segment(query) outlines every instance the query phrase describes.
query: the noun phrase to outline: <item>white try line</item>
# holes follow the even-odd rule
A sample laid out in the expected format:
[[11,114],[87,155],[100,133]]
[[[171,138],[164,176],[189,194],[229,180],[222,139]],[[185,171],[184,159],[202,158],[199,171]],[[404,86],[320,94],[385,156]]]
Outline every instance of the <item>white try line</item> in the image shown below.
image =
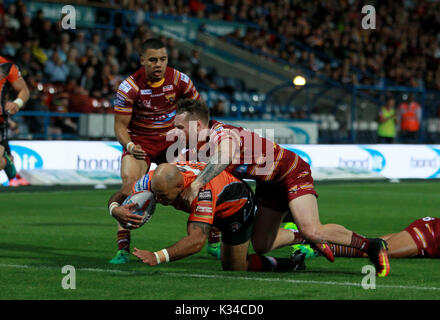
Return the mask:
[[[152,271],[151,272],[145,271],[128,271],[112,269],[88,268],[76,268],[77,271],[118,274],[131,275],[129,274],[137,275],[141,274],[148,275],[161,275],[171,277],[205,278],[212,279],[246,280],[247,281],[257,281],[276,282],[298,284],[306,284],[339,286],[352,287],[362,287],[361,283],[349,282],[324,281],[310,280],[299,280],[279,278],[263,278],[255,277],[233,276],[213,274],[214,275],[206,274],[180,273],[174,272]],[[406,286],[400,285],[376,285],[376,288],[380,288],[412,290],[421,290],[440,291],[439,287]],[[4,264],[0,264],[0,267],[26,269],[41,269],[58,270],[58,268],[51,266],[36,266],[26,265]]]

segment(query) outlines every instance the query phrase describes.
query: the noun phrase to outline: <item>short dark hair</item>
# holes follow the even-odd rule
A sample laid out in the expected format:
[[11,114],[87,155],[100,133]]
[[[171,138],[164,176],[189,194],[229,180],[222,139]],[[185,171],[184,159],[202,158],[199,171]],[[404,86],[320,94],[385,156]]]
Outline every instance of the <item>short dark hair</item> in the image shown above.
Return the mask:
[[200,120],[207,124],[209,121],[210,116],[210,112],[208,107],[205,102],[201,100],[187,99],[180,99],[177,104],[177,114],[182,114],[187,112],[190,119],[195,119]]
[[154,50],[165,48],[165,46],[163,42],[160,39],[156,38],[149,38],[142,43],[141,48],[141,55],[142,55],[149,49],[156,49]]

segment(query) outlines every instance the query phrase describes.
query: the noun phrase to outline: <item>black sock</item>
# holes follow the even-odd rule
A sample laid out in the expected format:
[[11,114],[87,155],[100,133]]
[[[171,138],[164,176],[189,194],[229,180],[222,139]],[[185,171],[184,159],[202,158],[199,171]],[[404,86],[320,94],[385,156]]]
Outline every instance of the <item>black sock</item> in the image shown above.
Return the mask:
[[294,270],[298,267],[298,263],[288,258],[276,258],[268,256],[264,256],[259,254],[252,254],[248,256],[250,261],[249,270],[259,272],[269,271],[287,271]]

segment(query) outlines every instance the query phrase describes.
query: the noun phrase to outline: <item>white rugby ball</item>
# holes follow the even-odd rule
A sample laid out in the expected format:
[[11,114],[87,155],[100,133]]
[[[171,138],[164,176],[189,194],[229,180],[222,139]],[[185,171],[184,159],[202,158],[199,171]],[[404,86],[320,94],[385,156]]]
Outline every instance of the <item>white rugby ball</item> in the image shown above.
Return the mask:
[[[156,204],[155,198],[153,193],[147,190],[136,192],[127,197],[122,204],[123,205],[127,204],[136,203],[137,207],[132,213],[143,217],[142,222],[139,226],[142,226],[151,219],[154,213]],[[129,229],[129,227],[123,224],[122,227]]]

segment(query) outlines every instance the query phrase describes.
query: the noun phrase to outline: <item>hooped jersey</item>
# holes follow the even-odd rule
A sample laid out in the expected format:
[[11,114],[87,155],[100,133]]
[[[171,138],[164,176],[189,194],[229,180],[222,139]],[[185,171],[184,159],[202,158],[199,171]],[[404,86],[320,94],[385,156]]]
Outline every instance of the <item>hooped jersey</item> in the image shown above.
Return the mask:
[[198,152],[199,160],[206,162],[215,150],[215,146],[224,139],[232,139],[238,144],[240,149],[236,156],[225,170],[240,178],[246,178],[264,182],[282,182],[285,177],[293,172],[300,167],[299,164],[305,162],[297,154],[289,150],[283,148],[279,145],[267,139],[260,136],[256,133],[244,128],[225,124],[215,120],[211,120],[209,124],[210,132],[209,142],[202,146]]
[[150,135],[165,134],[174,127],[174,119],[176,112],[178,99],[186,98],[198,100],[200,96],[193,83],[187,75],[171,67],[167,67],[163,79],[153,83],[148,81],[145,69],[146,68],[142,67],[119,84],[114,103],[114,110],[116,114],[127,115],[131,115],[131,119],[128,129],[130,134],[135,135]]
[[419,256],[425,256],[433,258],[440,258],[440,219],[433,217],[425,217],[415,221],[408,226],[405,230],[411,235],[418,248]]
[[[189,207],[178,196],[172,205],[177,209],[190,213],[188,222],[200,222],[210,224],[214,224],[214,218],[225,218],[239,211],[246,203],[250,196],[248,186],[242,181],[236,178],[227,172],[223,171],[200,190],[197,197],[193,201]],[[184,188],[188,187],[206,166],[205,163],[184,161],[174,163],[182,174],[184,179]],[[143,190],[147,190],[151,191],[151,180],[155,170],[151,170],[134,184],[133,188],[133,192],[138,192]]]
[[4,58],[4,57],[0,56],[0,124],[4,122],[4,116],[3,118],[5,103],[6,103],[5,98],[6,93],[9,85],[19,79],[21,76],[20,72],[16,65]]

